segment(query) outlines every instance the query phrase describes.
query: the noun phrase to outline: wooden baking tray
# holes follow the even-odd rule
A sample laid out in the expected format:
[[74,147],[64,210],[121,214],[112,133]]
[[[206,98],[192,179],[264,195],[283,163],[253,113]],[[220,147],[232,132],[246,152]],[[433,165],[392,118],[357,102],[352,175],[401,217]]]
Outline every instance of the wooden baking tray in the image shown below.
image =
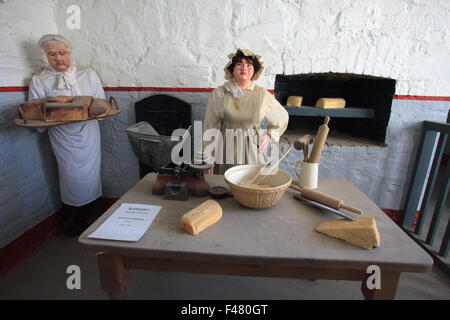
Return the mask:
[[[89,117],[87,120],[77,121],[52,122],[47,122],[43,120],[25,120],[21,118],[18,118],[14,120],[15,125],[17,126],[29,128],[48,128],[61,125],[70,123],[86,121],[91,120],[101,119],[115,116],[121,113],[121,109],[118,105],[116,100],[114,97],[110,97],[110,102],[112,105],[110,111],[106,115],[99,117],[93,118]],[[114,102],[114,104],[111,103]]]

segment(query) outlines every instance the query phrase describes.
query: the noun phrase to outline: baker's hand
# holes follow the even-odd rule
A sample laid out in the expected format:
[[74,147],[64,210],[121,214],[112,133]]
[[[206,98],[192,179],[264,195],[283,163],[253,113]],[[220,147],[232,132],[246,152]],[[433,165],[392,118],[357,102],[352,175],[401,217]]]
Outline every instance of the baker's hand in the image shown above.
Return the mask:
[[271,136],[269,134],[265,134],[260,140],[260,145],[258,149],[258,152],[261,153],[265,153],[267,150],[270,143]]

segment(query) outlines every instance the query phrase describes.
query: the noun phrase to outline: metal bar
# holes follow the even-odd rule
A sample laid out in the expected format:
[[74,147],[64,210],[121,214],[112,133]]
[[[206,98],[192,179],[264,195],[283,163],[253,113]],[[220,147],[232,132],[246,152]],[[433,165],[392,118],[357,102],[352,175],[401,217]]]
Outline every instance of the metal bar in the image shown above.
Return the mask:
[[418,206],[427,174],[429,164],[433,150],[435,140],[437,133],[427,130],[426,131],[425,124],[422,130],[422,134],[414,170],[412,180],[406,201],[406,207],[404,214],[402,225],[403,227],[412,228]]
[[439,255],[447,259],[448,257],[449,250],[450,246],[450,218],[449,221],[448,220],[446,231],[442,240],[441,246],[439,251]]
[[442,210],[445,205],[446,200],[448,195],[450,184],[450,164],[447,164],[445,172],[445,181],[442,189],[439,195],[433,216],[427,236],[426,243],[432,246],[437,232],[437,228],[439,224],[440,219],[442,215]]
[[448,114],[447,121],[446,123],[430,121],[424,121],[424,126],[425,130],[428,130],[440,132],[445,134],[449,134],[450,132],[450,126],[449,122],[450,118],[450,111]]
[[443,271],[446,275],[450,277],[450,268],[446,261],[442,260],[442,255],[440,255],[428,245],[423,242],[423,240],[413,233],[407,228],[402,228],[405,232],[407,234],[419,245],[433,258],[434,262],[435,265]]
[[434,159],[428,180],[427,185],[422,202],[420,209],[420,214],[417,221],[414,231],[415,234],[420,235],[422,230],[423,224],[427,213],[427,209],[429,201],[433,192],[441,161],[445,148],[447,140],[447,134],[442,134],[441,132],[439,140]]

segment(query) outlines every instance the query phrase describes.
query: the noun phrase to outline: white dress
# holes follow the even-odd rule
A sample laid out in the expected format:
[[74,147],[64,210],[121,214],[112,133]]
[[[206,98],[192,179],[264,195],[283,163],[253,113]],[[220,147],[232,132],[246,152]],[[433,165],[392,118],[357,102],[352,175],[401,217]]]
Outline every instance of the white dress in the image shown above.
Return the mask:
[[[100,136],[100,131],[97,119],[88,121],[78,122],[47,128],[51,145],[58,164],[58,168],[61,199],[63,203],[73,206],[82,206],[96,199],[102,195],[102,190],[100,170],[101,159]],[[29,87],[28,100],[52,97],[61,95],[70,96],[85,95],[105,99],[105,95],[99,78],[95,71],[89,68],[78,70],[73,64],[68,71],[64,73],[54,71],[50,67],[38,74],[33,76]],[[38,129],[40,133],[46,129]]]

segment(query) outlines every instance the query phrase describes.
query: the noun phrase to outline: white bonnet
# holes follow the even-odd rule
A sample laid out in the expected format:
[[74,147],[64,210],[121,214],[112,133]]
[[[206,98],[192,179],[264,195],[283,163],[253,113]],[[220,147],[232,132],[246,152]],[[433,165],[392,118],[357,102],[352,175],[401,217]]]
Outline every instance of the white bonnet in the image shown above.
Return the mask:
[[42,36],[38,42],[38,44],[44,51],[45,45],[46,45],[50,43],[58,43],[56,42],[62,43],[67,46],[67,47],[70,51],[73,48],[71,43],[69,40],[62,36],[57,34],[47,34],[43,36]]
[[241,49],[239,47],[235,53],[231,53],[228,55],[229,61],[225,67],[224,69],[225,73],[225,80],[229,80],[233,78],[232,72],[231,74],[228,68],[232,63],[233,58],[240,52],[241,52],[247,57],[251,56],[255,59],[260,63],[260,68],[257,73],[256,72],[252,78],[252,80],[257,80],[261,74],[264,68],[263,66],[263,62],[261,60],[261,56],[256,54],[251,51],[247,49]]

